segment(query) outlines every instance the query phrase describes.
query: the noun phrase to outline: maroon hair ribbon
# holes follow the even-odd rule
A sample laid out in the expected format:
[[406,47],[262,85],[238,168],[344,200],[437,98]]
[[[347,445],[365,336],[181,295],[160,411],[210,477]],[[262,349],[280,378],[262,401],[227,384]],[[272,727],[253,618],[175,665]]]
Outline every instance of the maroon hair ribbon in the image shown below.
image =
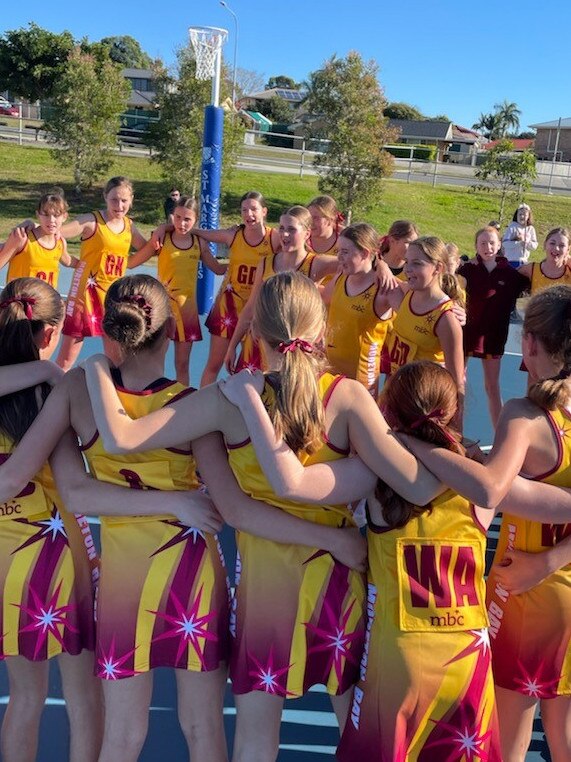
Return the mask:
[[0,303],[0,309],[5,309],[11,304],[15,303],[19,303],[22,307],[28,320],[32,320],[33,316],[32,308],[36,303],[36,298],[24,295],[19,297],[11,297],[6,299]]
[[411,423],[409,428],[412,430],[419,428],[422,424],[430,420],[442,418],[444,414],[443,410],[439,408],[432,411],[420,417]]
[[119,302],[135,304],[138,307],[144,312],[145,316],[145,320],[147,328],[149,328],[151,324],[152,319],[151,315],[152,311],[152,307],[141,294],[134,294],[132,295],[126,295],[120,298]]
[[280,353],[285,354],[298,348],[303,352],[310,355],[314,349],[312,344],[300,338],[297,337],[290,340],[278,343],[276,350]]

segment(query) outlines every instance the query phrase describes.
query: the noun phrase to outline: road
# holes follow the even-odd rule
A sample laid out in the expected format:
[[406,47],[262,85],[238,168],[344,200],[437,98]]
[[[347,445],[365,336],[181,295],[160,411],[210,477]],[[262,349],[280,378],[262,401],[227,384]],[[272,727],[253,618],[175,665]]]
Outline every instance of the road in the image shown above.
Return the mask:
[[[317,173],[313,166],[314,152],[259,145],[245,145],[236,166],[240,169],[257,172],[286,174],[294,176],[315,176]],[[449,163],[439,163],[435,169],[434,164],[415,161],[411,163],[405,159],[395,159],[395,167],[391,179],[407,182],[417,182],[436,185],[469,186],[474,184],[474,168],[468,166]],[[571,171],[571,165],[556,165],[558,173],[553,176],[550,189],[550,174],[539,174],[531,187],[535,192],[566,196],[571,195],[571,176],[564,174],[566,170]],[[26,129],[20,134],[18,128],[0,125],[0,140],[45,148],[45,134],[34,129]],[[117,150],[122,154],[128,156],[150,156],[150,150],[142,146],[123,143]]]

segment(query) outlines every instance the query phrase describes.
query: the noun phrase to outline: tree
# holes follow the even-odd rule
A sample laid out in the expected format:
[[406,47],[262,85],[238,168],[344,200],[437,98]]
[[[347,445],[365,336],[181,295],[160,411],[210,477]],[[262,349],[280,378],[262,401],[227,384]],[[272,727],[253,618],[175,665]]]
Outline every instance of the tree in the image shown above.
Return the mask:
[[500,197],[499,214],[499,220],[502,222],[506,201],[510,199],[521,200],[524,192],[530,188],[532,180],[537,176],[535,155],[530,151],[515,153],[513,144],[510,140],[502,139],[493,148],[489,150],[483,163],[475,172],[475,177],[481,182],[471,187],[475,190],[497,191]]
[[[238,96],[239,98],[262,91],[264,89],[264,76],[256,71],[237,67],[236,72],[236,85]],[[230,70],[228,76],[229,85],[231,83],[234,71]]]
[[499,128],[499,137],[505,137],[510,131],[517,132],[519,129],[521,112],[516,103],[505,100],[494,105],[495,113]]
[[396,132],[388,128],[386,119],[383,115],[386,101],[378,81],[378,66],[374,61],[364,62],[358,52],[350,52],[346,58],[333,57],[327,61],[322,69],[311,73],[306,109],[317,117],[321,127],[313,135],[330,141],[326,153],[316,157],[315,162],[319,175],[319,189],[336,197],[340,206],[347,210],[348,219],[354,210],[362,214],[379,202],[382,183],[382,178],[391,173],[393,158],[383,149],[383,145],[396,139]]
[[112,148],[116,145],[121,115],[125,108],[130,89],[128,84],[121,74],[121,68],[109,60],[100,61],[93,56],[84,52],[78,47],[71,52],[64,72],[57,83],[54,93],[53,106],[45,123],[48,139],[54,146],[52,153],[61,164],[73,167],[76,193],[80,194],[82,189],[90,186],[107,172],[113,160]]
[[510,102],[506,99],[501,103],[494,104],[494,111],[491,113],[481,113],[478,121],[473,125],[473,129],[481,130],[490,140],[502,139],[507,136],[508,132],[512,129],[515,133],[519,128],[519,118],[521,112],[516,103]]
[[150,68],[152,63],[151,58],[142,49],[138,41],[129,35],[122,35],[102,38],[100,42],[108,47],[111,60],[126,68]]
[[268,101],[257,101],[258,111],[273,122],[278,123],[289,123],[292,119],[292,110],[289,104],[283,99],[277,96],[272,96]]
[[391,102],[384,108],[383,115],[391,119],[402,119],[416,121],[424,120],[426,118],[415,106],[402,102]]
[[66,68],[68,57],[75,44],[73,36],[67,31],[57,34],[48,31],[31,22],[27,28],[6,31],[0,39],[0,90],[9,90],[13,95],[22,97],[34,102],[39,99],[50,99],[56,83]]
[[489,140],[493,140],[499,137],[499,125],[497,121],[497,115],[490,113],[480,113],[478,121],[473,124],[472,128],[481,131]]
[[293,79],[287,76],[283,75],[279,75],[277,76],[269,78],[265,86],[266,89],[280,88],[283,89],[298,89],[297,85]]
[[[196,64],[188,49],[181,49],[177,54],[177,70],[174,76],[164,69],[159,70],[155,79],[156,104],[160,114],[160,120],[151,123],[144,140],[153,150],[152,160],[160,164],[163,176],[169,184],[175,185],[187,193],[197,195],[202,159],[204,108],[210,101],[211,81],[200,81],[195,78]],[[223,166],[224,176],[228,179],[234,166],[243,138],[244,129],[239,119],[233,119],[231,114],[226,114],[224,119]],[[223,76],[221,90],[221,102],[229,93],[227,76]]]

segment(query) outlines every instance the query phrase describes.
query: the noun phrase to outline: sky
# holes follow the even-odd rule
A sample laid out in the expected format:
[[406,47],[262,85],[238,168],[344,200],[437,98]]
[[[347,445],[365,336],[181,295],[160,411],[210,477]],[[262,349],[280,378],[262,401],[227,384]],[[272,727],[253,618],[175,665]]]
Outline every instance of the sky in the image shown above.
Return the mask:
[[[568,33],[571,26],[571,2],[567,0],[545,0],[541,2],[496,0],[474,3],[458,0],[404,0],[390,3],[385,0],[310,0],[304,2],[269,2],[265,0],[227,0],[238,21],[237,67],[255,71],[267,78],[283,74],[301,82],[333,55],[342,57],[354,49],[366,60],[374,59],[379,67],[379,79],[388,100],[412,103],[426,115],[447,114],[453,122],[470,128],[482,112],[492,111],[494,104],[505,100],[516,102],[521,110],[521,130],[533,124],[571,116],[571,95]],[[5,1],[0,16],[0,33],[25,26],[31,21],[56,33],[67,29],[76,37],[97,41],[103,37],[128,34],[136,38],[149,55],[173,64],[176,49],[188,43],[188,25],[222,26],[230,31],[223,55],[231,65],[234,57],[236,39],[234,19],[218,0],[192,0],[188,3],[119,3],[115,0],[78,4],[77,0],[58,0],[57,4],[30,0],[22,4]]]

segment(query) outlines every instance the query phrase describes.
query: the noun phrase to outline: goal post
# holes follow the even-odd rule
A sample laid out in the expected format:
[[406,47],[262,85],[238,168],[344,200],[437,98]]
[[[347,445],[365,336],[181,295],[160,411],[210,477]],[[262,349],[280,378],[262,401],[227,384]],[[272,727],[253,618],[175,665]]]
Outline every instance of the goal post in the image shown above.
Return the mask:
[[[201,174],[200,179],[200,227],[210,229],[219,228],[219,212],[224,116],[224,111],[219,105],[221,62],[221,52],[228,35],[227,30],[216,27],[189,27],[190,40],[196,63],[196,79],[212,80],[211,104],[205,107]],[[197,292],[198,313],[205,314],[210,310],[214,296],[214,274],[199,261]],[[213,254],[215,254],[215,244],[209,244]]]

